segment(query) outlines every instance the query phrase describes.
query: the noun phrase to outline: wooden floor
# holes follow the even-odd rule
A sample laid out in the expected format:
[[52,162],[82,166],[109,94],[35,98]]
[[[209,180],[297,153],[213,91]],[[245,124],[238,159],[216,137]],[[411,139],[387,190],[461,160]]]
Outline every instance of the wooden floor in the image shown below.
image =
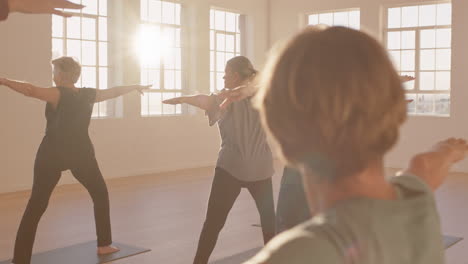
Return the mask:
[[[184,264],[191,263],[195,251],[198,238],[204,218],[213,172],[213,168],[204,168],[183,171],[111,180],[107,181],[111,198],[113,233],[115,241],[151,248],[151,252],[114,262],[118,264],[130,263],[146,264],[144,263]],[[38,252],[67,246],[95,239],[93,213],[91,201],[85,190],[80,185],[65,185],[57,188],[52,197],[47,211],[41,221],[37,235],[34,251]],[[468,264],[468,174],[452,174],[445,185],[437,192],[437,200],[442,220],[443,232],[446,234],[465,237],[466,239],[447,250],[447,264]],[[262,245],[262,237],[260,228],[250,226],[259,222],[254,203],[247,191],[242,191],[227,221],[211,259],[216,260],[258,247]],[[28,191],[0,195],[0,260],[11,258],[16,230],[29,195]],[[282,168],[278,165],[274,182],[275,194],[277,195]]]

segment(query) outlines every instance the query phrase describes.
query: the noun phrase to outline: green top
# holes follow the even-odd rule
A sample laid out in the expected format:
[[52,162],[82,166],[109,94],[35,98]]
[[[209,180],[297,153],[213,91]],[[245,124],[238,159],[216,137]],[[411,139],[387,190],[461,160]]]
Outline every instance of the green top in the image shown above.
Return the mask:
[[301,225],[281,234],[274,239],[256,256],[244,264],[285,264],[311,263],[328,264],[427,264],[439,264],[444,263],[444,250],[439,218],[433,194],[427,185],[417,177],[408,175],[391,178],[391,182],[395,185],[399,198],[395,200],[384,200],[365,198],[356,198],[343,201],[333,208]]

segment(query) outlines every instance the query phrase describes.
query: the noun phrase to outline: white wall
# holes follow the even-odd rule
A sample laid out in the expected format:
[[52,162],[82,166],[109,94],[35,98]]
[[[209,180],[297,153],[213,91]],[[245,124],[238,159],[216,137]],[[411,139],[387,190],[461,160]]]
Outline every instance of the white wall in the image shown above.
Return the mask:
[[[155,117],[147,118],[139,117],[139,97],[135,94],[129,94],[123,98],[124,105],[123,118],[93,120],[90,129],[90,133],[95,145],[98,160],[105,178],[129,176],[178,169],[214,165],[219,147],[219,139],[217,127],[209,128],[206,120],[201,114],[194,116]],[[45,125],[44,110],[45,104],[15,93],[4,87],[0,87],[0,160],[1,176],[0,193],[27,189],[31,187],[33,176],[32,172],[35,154],[44,133]],[[257,66],[261,66],[268,46],[267,7],[267,0],[212,0],[188,0],[183,3],[185,9],[188,28],[188,35],[191,40],[187,60],[190,66],[189,85],[190,90],[209,91],[209,6],[221,7],[247,14],[247,36],[250,40],[247,49],[247,54]],[[51,18],[47,15],[27,15],[12,14],[7,21],[0,23],[0,76],[32,82],[38,85],[51,86]],[[125,56],[132,55],[129,47],[120,54],[111,53],[109,57],[114,57],[112,67],[122,75],[116,77],[113,83],[117,85],[138,82],[138,72],[134,70],[135,64],[118,65]],[[130,46],[129,37],[135,26],[124,21],[115,21],[123,27],[111,33],[123,48]],[[138,1],[108,0],[122,6],[114,11],[117,15],[120,11],[126,18],[138,15]],[[60,183],[70,183],[73,179],[66,173]]]
[[[412,116],[403,126],[399,143],[387,158],[387,167],[401,168],[406,165],[410,156],[418,151],[423,150],[438,140],[453,136],[468,138],[468,48],[468,35],[466,29],[468,25],[468,0],[453,0],[453,25],[452,72],[451,117]],[[427,3],[427,1],[411,0],[311,0],[296,0],[292,2],[287,0],[271,0],[270,34],[272,42],[283,40],[295,33],[304,25],[305,13],[353,8],[361,8],[361,27],[370,32],[376,37],[381,39],[383,22],[381,19],[385,6],[415,3]],[[468,161],[456,165],[455,170],[459,171],[468,172]]]

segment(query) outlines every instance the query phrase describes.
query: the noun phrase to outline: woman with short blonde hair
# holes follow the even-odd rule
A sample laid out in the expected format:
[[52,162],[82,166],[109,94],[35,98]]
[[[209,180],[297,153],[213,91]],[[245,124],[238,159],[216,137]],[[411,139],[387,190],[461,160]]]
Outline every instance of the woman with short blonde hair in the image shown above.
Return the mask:
[[246,263],[291,264],[304,263],[410,263],[414,264],[443,263],[443,247],[439,220],[432,191],[442,183],[451,165],[465,158],[468,148],[466,141],[461,139],[451,139],[440,142],[431,149],[413,157],[408,168],[397,177],[386,179],[384,172],[384,157],[398,140],[399,128],[406,118],[406,108],[405,93],[400,79],[383,47],[373,38],[362,32],[342,27],[310,28],[293,37],[269,64],[264,74],[264,82],[257,96],[257,102],[265,126],[279,146],[286,161],[301,171],[310,208],[315,215],[310,221],[283,233],[273,240],[255,257]]

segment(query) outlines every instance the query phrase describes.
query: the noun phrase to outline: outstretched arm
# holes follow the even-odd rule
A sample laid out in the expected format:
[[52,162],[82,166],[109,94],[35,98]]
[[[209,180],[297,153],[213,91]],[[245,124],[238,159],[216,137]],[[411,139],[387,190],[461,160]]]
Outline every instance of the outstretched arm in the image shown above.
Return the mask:
[[50,88],[45,88],[36,86],[32,84],[25,82],[11,80],[4,78],[0,78],[0,84],[8,87],[12,90],[22,94],[26,96],[36,98],[46,102],[50,103],[55,106],[57,105],[60,97],[60,93],[58,89],[54,87]]
[[166,100],[163,101],[164,104],[169,104],[173,105],[186,103],[187,104],[197,107],[206,111],[207,110],[211,109],[211,108],[215,102],[211,96],[207,95],[199,94],[201,95],[186,96],[178,97]]
[[100,102],[115,98],[133,91],[138,91],[142,95],[144,90],[149,88],[152,85],[132,85],[130,86],[122,86],[114,87],[109,89],[99,90],[96,91],[96,95],[95,102]]
[[35,14],[53,14],[62,16],[66,17],[70,17],[71,15],[60,10],[61,8],[74,9],[78,10],[83,8],[85,6],[78,4],[76,4],[70,1],[66,0],[3,0],[7,1],[9,12],[15,12]]
[[468,151],[468,143],[463,139],[459,139],[451,138],[438,143],[428,151],[415,155],[411,160],[408,168],[404,172],[413,174],[419,177],[423,180],[435,191],[444,181],[453,165],[458,162],[466,158]]

